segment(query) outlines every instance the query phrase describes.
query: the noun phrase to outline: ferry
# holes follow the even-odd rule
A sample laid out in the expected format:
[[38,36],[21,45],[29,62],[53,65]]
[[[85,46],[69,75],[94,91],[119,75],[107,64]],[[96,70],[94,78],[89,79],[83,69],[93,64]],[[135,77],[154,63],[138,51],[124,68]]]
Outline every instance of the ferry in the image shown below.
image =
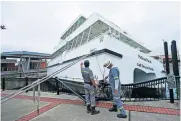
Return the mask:
[[47,71],[47,75],[48,75],[77,60],[81,58],[80,57],[90,53],[91,52],[96,51],[97,54],[92,55],[87,57],[83,59],[79,62],[62,72],[55,76],[63,80],[73,87],[76,85],[81,86],[78,84],[83,84],[83,81],[80,69],[80,63],[86,60],[90,60],[90,69],[92,69],[94,76],[97,80],[103,80],[104,77],[108,75],[109,71],[108,69],[103,67],[104,61],[112,61],[113,65],[119,68],[120,74],[120,80],[122,84],[128,84],[141,82],[163,77],[165,77],[164,68],[163,63],[162,63],[154,58],[149,56],[150,50],[141,44],[125,31],[113,23],[107,20],[100,15],[96,13],[87,18],[82,15],[78,16],[78,18],[74,20],[72,24],[63,32],[60,38],[59,45],[58,43],[56,51],[52,54],[52,59],[48,64]]

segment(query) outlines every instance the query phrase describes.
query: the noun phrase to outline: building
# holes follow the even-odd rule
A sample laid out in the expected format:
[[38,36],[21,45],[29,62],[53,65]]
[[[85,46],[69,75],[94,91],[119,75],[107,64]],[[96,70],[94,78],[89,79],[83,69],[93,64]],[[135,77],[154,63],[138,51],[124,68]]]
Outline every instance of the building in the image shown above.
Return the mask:
[[13,52],[5,52],[1,53],[1,76],[9,76],[16,75],[25,76],[32,75],[32,73],[41,73],[41,72],[45,73],[46,71],[47,63],[47,59],[50,59],[51,57],[51,55],[49,54],[33,52],[23,51],[15,51]]

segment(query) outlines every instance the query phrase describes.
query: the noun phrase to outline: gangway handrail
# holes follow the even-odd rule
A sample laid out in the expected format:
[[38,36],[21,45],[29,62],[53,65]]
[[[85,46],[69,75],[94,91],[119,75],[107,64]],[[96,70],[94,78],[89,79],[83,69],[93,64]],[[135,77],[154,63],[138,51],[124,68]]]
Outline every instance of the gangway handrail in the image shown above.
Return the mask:
[[[37,80],[31,84],[24,87],[18,90],[19,91],[21,91],[35,84],[39,81],[41,84],[41,81],[47,78],[50,79],[48,78],[52,78],[49,76],[53,75],[54,76],[53,74],[60,71],[66,67],[68,67],[68,65],[64,67],[49,75],[40,79],[41,80]],[[3,98],[2,99],[9,97],[12,95],[16,94],[18,92],[15,92]],[[70,65],[71,65],[71,64],[70,63]]]
[[[51,74],[47,76],[42,78],[43,79],[37,80],[31,84],[24,87],[18,90],[19,91],[21,91],[29,87],[34,85],[36,86],[38,85],[35,85],[37,82],[43,83],[41,81],[48,79],[52,77],[52,75],[55,76],[52,74],[56,74],[55,73],[60,71],[61,73],[61,69],[62,70],[66,67],[68,67],[68,65],[64,67]],[[17,93],[18,92],[15,92],[3,98],[2,99],[9,97]],[[70,65],[71,65],[71,64],[70,63]]]
[[81,99],[85,102],[87,101],[83,98],[76,92],[65,84],[64,83],[64,82],[60,80],[60,79],[56,77],[55,79],[58,81],[71,91]]
[[85,58],[94,53],[95,55],[95,52],[92,52],[92,53],[84,55],[84,56],[76,61],[75,61],[68,65],[62,68],[47,76],[42,78],[43,79],[39,79],[34,82],[31,84],[24,87],[20,89],[16,92],[9,95],[4,98],[1,99],[1,104],[7,101],[20,94],[34,87],[43,82],[44,82],[52,77],[65,70],[79,62],[81,60]]

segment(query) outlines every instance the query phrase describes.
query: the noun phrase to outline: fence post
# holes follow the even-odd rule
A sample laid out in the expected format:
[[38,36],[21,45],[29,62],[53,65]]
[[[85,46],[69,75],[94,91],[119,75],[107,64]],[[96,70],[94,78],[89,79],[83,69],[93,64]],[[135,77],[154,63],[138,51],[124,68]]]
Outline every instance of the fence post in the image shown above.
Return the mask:
[[37,107],[37,111],[39,115],[39,113],[40,101],[40,82],[38,85],[38,98],[37,102],[38,100]]
[[131,111],[129,109],[129,115],[128,113],[129,118],[128,121],[131,121]]
[[6,90],[5,89],[5,77],[3,77],[2,80],[2,91]]
[[33,100],[35,104],[35,87],[33,87]]
[[[28,84],[28,77],[25,77],[25,81],[27,87]],[[28,92],[28,91],[29,90],[25,91]]]
[[58,96],[60,92],[58,91],[60,91],[59,88],[58,81],[56,79],[56,84],[57,94]]

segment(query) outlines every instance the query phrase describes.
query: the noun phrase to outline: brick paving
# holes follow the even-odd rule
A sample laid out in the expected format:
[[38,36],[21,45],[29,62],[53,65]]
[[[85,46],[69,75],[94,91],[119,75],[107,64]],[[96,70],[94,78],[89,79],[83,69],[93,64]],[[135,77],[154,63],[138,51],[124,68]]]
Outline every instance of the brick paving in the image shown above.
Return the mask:
[[[49,102],[50,104],[41,108],[40,107],[39,114],[35,111],[29,114],[24,116],[17,120],[18,121],[26,121],[30,120],[47,111],[60,104],[66,104],[83,105],[84,103],[84,102],[80,100],[63,99],[58,98],[42,97],[41,96],[40,101]],[[134,105],[124,104],[125,111],[126,110],[127,110],[139,112],[143,112],[159,114],[174,115],[180,116],[180,110],[178,109],[167,108],[161,107],[145,106],[138,105]],[[109,108],[112,107],[112,104],[108,102],[97,102],[97,107],[105,108]],[[32,96],[22,95],[18,95],[13,98],[22,99],[33,100],[33,98]],[[9,94],[1,94],[1,96],[6,96]]]
[[36,111],[31,112],[31,113],[26,115],[22,117],[15,121],[28,121],[34,118],[47,111],[60,104],[60,102],[53,102],[55,103],[50,103],[50,104],[39,109],[39,113]]

